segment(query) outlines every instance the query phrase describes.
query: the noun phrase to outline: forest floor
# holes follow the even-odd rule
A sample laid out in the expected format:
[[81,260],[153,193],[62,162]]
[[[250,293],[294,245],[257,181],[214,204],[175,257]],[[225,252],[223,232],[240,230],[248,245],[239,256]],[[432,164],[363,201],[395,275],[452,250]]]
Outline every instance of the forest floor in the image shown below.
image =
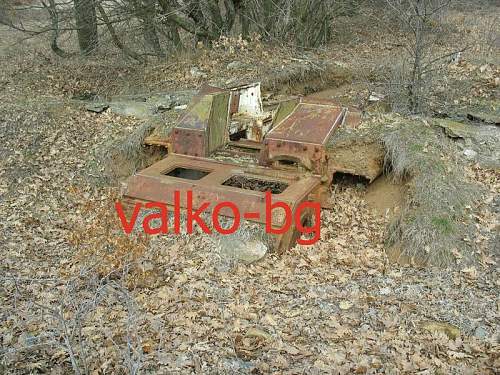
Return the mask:
[[[359,31],[355,43],[342,43],[307,55],[282,48],[271,48],[258,41],[223,40],[214,49],[203,49],[144,67],[107,58],[91,60],[59,60],[32,41],[12,49],[8,42],[15,34],[1,28],[0,80],[0,300],[0,372],[65,374],[76,368],[92,374],[146,372],[152,373],[249,374],[413,373],[428,374],[495,374],[500,367],[499,344],[500,287],[498,226],[500,177],[495,151],[487,141],[479,142],[476,159],[462,158],[464,150],[477,144],[455,148],[466,178],[481,187],[482,197],[467,213],[473,231],[464,233],[462,240],[469,243],[475,258],[473,263],[457,251],[450,267],[422,267],[394,262],[387,250],[387,228],[394,215],[402,209],[408,187],[384,175],[370,185],[355,182],[335,185],[332,196],[333,210],[322,212],[321,240],[312,246],[297,246],[283,255],[270,254],[254,264],[242,264],[222,254],[213,239],[205,235],[141,237],[123,235],[112,206],[121,186],[106,176],[101,153],[114,141],[126,139],[150,120],[111,112],[95,113],[87,111],[81,98],[138,95],[194,90],[204,83],[224,86],[259,79],[271,100],[294,94],[315,94],[358,107],[380,122],[387,118],[423,122],[427,119],[370,112],[367,100],[384,71],[383,61],[398,51],[379,31]],[[468,88],[459,95],[451,93],[440,109],[461,114],[498,93],[499,64],[489,55],[472,50],[464,53],[462,65],[448,67],[446,76]],[[329,61],[331,67],[319,74],[309,72],[317,60]],[[488,129],[498,138],[498,125]]]

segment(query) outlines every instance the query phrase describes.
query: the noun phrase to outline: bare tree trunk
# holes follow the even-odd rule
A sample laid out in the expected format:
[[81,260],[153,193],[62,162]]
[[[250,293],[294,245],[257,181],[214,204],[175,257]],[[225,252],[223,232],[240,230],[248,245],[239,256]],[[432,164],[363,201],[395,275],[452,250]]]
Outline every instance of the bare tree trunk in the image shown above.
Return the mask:
[[220,8],[217,0],[199,0],[199,6],[204,18],[205,24],[212,30],[212,34],[217,35],[221,35],[224,28],[223,20],[220,12]]
[[160,43],[156,29],[155,24],[155,5],[154,0],[132,0],[131,3],[133,7],[135,15],[140,19],[142,28],[142,32],[145,44],[157,57],[164,58],[165,54],[162,49]]
[[84,55],[89,55],[98,48],[98,35],[97,24],[96,9],[94,0],[74,0],[75,16],[78,39],[80,50]]
[[235,5],[233,0],[225,0],[224,2],[225,10],[226,8],[226,13],[224,21],[224,31],[225,33],[229,33],[232,29],[234,24],[236,14],[235,13]]
[[56,5],[54,0],[48,0],[48,5],[43,1],[41,2],[44,8],[46,8],[49,14],[51,20],[52,26],[52,36],[50,45],[53,52],[60,57],[64,58],[73,56],[73,53],[68,53],[59,47],[58,43],[59,31],[59,15],[57,10]]
[[249,37],[250,33],[250,18],[248,12],[248,7],[247,0],[236,0],[235,2],[234,0],[235,11],[238,15],[241,26],[241,33],[243,37],[243,38],[247,39]]
[[177,49],[183,49],[184,47],[181,40],[178,28],[175,24],[170,24],[168,25],[169,37]]
[[156,29],[154,21],[155,10],[154,6],[154,2],[151,0],[147,0],[143,2],[142,22],[144,38],[147,46],[148,46],[153,50],[155,55],[161,58],[165,58],[165,54],[161,48],[160,43]]
[[415,0],[414,8],[415,14],[415,25],[413,30],[415,41],[414,49],[413,64],[409,87],[409,92],[410,110],[412,113],[416,113],[420,110],[422,97],[422,62],[424,50],[424,40],[425,36],[424,23],[427,22],[427,16],[425,13],[425,9],[421,9],[421,0]]
[[217,0],[185,0],[181,1],[169,0],[157,0],[168,22],[194,35],[196,43],[201,42],[206,45],[211,41],[217,39],[220,35],[228,33],[234,23],[235,15],[235,9],[234,0],[224,0],[225,13],[223,17],[222,8]]
[[167,17],[164,19],[163,23],[166,27],[167,31],[167,38],[172,41],[175,47],[181,49],[184,47],[181,40],[179,33],[178,26],[172,16],[173,15],[173,11],[170,4],[168,0],[158,0],[158,4],[160,5],[161,9],[161,14]]
[[[431,73],[440,69],[440,62],[453,53],[446,53],[436,57],[433,47],[438,43],[443,25],[441,18],[442,12],[448,9],[452,0],[385,0],[390,11],[406,33],[407,39],[403,45],[406,55],[401,58],[405,61],[411,61],[411,66],[404,73],[404,85],[402,94],[407,101],[405,105],[407,110],[413,113],[423,112],[428,103],[428,92],[432,90]],[[463,51],[468,47],[457,50]]]

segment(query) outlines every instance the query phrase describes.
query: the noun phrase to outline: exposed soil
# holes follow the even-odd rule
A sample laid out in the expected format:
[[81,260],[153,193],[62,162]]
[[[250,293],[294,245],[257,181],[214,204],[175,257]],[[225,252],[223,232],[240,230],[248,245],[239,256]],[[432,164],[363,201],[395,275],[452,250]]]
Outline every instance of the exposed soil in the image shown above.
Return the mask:
[[322,90],[312,93],[308,96],[312,98],[324,99],[328,99],[348,107],[356,107],[360,108],[364,106],[369,94],[365,83],[361,83],[353,82],[355,83],[341,85],[337,87],[333,87]]
[[375,179],[383,172],[384,149],[376,137],[368,137],[356,132],[337,132],[329,142],[327,146],[327,150],[329,158],[329,163],[335,170],[343,173],[347,173],[364,177],[370,181]]
[[403,250],[400,244],[396,244],[386,248],[386,253],[389,261],[393,264],[397,264],[405,266],[406,265],[412,265],[418,267],[425,267],[425,264],[409,257],[409,256],[405,255]]
[[370,208],[382,216],[386,216],[390,219],[403,207],[406,188],[402,185],[394,182],[386,175],[381,175],[367,187],[364,198]]

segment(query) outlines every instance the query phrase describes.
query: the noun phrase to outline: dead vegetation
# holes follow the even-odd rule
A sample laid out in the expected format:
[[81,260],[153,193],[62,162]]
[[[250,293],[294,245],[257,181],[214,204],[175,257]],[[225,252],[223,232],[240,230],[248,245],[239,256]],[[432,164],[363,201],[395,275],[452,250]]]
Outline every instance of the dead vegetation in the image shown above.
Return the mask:
[[[442,128],[436,125],[442,121],[423,117],[410,118],[393,114],[372,115],[357,129],[347,129],[339,133],[333,138],[329,147],[339,150],[338,158],[342,162],[337,162],[334,154],[332,161],[340,171],[373,180],[383,172],[396,183],[405,186],[405,197],[402,209],[389,225],[387,235],[387,243],[390,258],[399,262],[420,265],[449,266],[455,263],[457,255],[471,263],[477,262],[478,258],[473,246],[463,239],[470,228],[470,219],[477,210],[478,201],[484,198],[484,187],[476,183],[458,144],[443,132]],[[479,134],[472,124],[463,124],[460,135],[469,139]]]
[[444,266],[452,264],[454,260],[454,252],[458,252],[471,261],[474,257],[471,248],[462,241],[464,235],[467,217],[481,196],[480,188],[467,179],[464,167],[457,159],[457,150],[449,139],[422,119],[412,120],[404,120],[393,130],[384,134],[383,141],[386,152],[386,166],[395,180],[408,185],[408,193],[405,206],[397,219],[389,228],[389,245],[401,248],[401,255],[418,264],[429,264]]
[[[379,82],[383,70],[377,56],[399,54],[398,47],[385,42],[383,32],[362,23],[349,44],[335,44],[326,51],[298,52],[253,41],[223,40],[211,49],[204,47],[168,61],[141,66],[117,60],[113,55],[105,58],[57,60],[45,50],[22,49],[1,56],[0,87],[0,239],[1,258],[0,372],[10,373],[156,373],[398,373],[495,373],[499,367],[498,225],[500,177],[495,162],[498,145],[490,127],[482,138],[468,139],[469,129],[484,131],[485,121],[472,124],[464,120],[473,107],[480,110],[482,119],[498,109],[494,96],[498,71],[490,37],[476,47],[488,55],[487,64],[477,49],[464,52],[464,63],[444,69],[441,102],[434,107],[464,125],[466,132],[452,139],[429,118],[371,114],[359,130],[361,146],[377,150],[381,169],[385,151],[389,175],[407,185],[405,207],[393,223],[387,215],[376,213],[365,201],[364,184],[334,189],[332,200],[334,210],[322,213],[321,241],[311,247],[298,246],[282,256],[270,255],[251,265],[234,257],[236,246],[251,246],[249,237],[245,243],[221,243],[198,232],[195,236],[126,237],[120,231],[112,205],[117,196],[108,172],[130,173],[145,164],[150,155],[140,142],[151,128],[142,121],[110,112],[92,113],[70,98],[81,93],[109,97],[117,94],[195,88],[205,82],[229,87],[238,80],[268,79],[273,90],[296,94],[351,81],[361,86],[345,87],[346,97],[364,107],[371,91],[385,86]],[[480,17],[459,16],[474,22],[470,35],[487,35]],[[387,234],[402,264],[390,262],[387,256]],[[477,160],[466,160],[464,152],[472,147],[479,153]],[[331,80],[320,61],[333,60]],[[348,147],[350,139],[338,137],[338,145]],[[483,24],[494,30],[492,21]]]
[[371,182],[383,173],[384,159],[385,151],[381,139],[381,133],[383,133],[385,124],[378,124],[374,125],[369,121],[365,121],[359,128],[355,129],[346,128],[334,134],[328,145],[328,149],[335,150],[332,154],[330,161],[337,171],[358,176],[362,176],[366,178]]
[[133,133],[121,139],[114,140],[104,145],[99,151],[100,155],[98,156],[102,161],[105,171],[105,175],[115,179],[121,179],[127,177],[144,168],[165,157],[167,150],[161,147],[144,146],[144,141],[147,136],[150,135],[154,128],[150,123],[146,123],[135,129]]
[[339,64],[330,63],[320,60],[299,59],[287,65],[286,69],[269,74],[269,77],[261,83],[264,90],[275,93],[296,94],[308,95],[328,88],[341,86],[352,82],[352,74],[348,68]]

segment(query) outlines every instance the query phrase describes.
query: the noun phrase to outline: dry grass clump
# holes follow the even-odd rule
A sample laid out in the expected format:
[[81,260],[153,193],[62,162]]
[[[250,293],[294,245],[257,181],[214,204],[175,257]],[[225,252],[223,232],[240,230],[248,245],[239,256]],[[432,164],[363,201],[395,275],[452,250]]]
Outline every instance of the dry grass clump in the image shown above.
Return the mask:
[[108,144],[100,151],[101,155],[100,159],[103,163],[106,176],[112,179],[118,179],[130,176],[138,170],[142,169],[150,165],[164,157],[167,151],[162,148],[151,146],[144,146],[144,140],[153,130],[153,125],[146,123],[137,128],[134,132],[122,138],[113,141]]
[[480,189],[466,180],[463,168],[456,159],[457,152],[450,140],[423,121],[409,120],[384,135],[383,142],[386,149],[385,165],[391,168],[394,178],[399,181],[408,180],[409,189],[406,204],[399,217],[389,226],[389,245],[398,245],[401,249],[401,255],[409,258],[419,264],[446,265],[453,261],[453,252],[460,251],[465,258],[469,258],[465,244],[462,240],[464,235],[466,212],[480,196]]

